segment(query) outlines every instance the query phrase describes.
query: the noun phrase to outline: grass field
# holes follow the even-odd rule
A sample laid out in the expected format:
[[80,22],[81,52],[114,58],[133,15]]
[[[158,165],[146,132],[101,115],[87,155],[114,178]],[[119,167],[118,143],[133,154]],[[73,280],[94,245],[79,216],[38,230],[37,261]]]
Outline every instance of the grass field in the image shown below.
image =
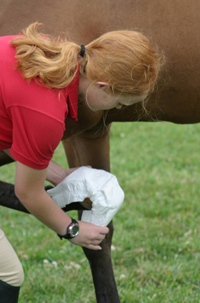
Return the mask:
[[[168,123],[115,123],[112,128],[111,135],[111,167],[126,195],[124,203],[114,219],[115,231],[113,239],[112,256],[114,270],[120,298],[122,303],[147,303],[151,302],[162,303],[200,303],[200,206],[199,202],[200,190],[199,148],[200,136],[200,125],[179,126]],[[81,248],[64,241],[58,241],[56,235],[31,216],[16,212],[2,207],[0,211],[0,220],[3,229],[16,250],[24,267],[25,275],[25,281],[21,290],[19,303],[60,303],[64,302],[81,303],[95,303],[95,297],[91,274],[88,263]],[[14,182],[14,174],[15,164],[0,169],[1,180]],[[55,154],[54,160],[62,165],[64,154],[60,145]],[[71,216],[78,217],[74,211]]]

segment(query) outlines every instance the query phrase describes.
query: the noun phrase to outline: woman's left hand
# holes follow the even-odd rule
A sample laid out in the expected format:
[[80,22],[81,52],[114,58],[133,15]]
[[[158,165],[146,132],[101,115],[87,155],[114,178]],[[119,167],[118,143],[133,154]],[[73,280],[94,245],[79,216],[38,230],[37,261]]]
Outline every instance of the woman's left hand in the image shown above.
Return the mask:
[[[57,185],[64,179],[73,172],[77,169],[80,167],[78,167],[66,169],[61,166],[52,160],[51,160],[48,167],[47,171],[46,180],[50,182],[54,185],[56,186]],[[86,167],[90,167],[92,166],[88,166]]]

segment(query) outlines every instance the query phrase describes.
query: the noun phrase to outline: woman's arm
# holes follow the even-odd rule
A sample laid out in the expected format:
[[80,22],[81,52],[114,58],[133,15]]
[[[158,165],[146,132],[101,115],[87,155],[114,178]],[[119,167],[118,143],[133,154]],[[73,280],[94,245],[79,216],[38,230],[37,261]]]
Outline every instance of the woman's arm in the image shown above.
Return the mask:
[[64,169],[64,168],[52,160],[51,160],[48,167],[46,176],[46,180],[50,182],[54,185],[56,186],[57,185],[66,177],[72,173],[73,171],[77,169],[77,168]]
[[[52,160],[49,163],[49,164],[46,175],[46,180],[50,182],[54,185],[56,186],[57,185],[66,177],[72,173],[73,171],[77,169],[78,168],[74,168],[66,169],[62,167],[58,164]],[[10,153],[10,149],[4,150],[4,152],[11,158],[15,161],[15,160]]]
[[[57,205],[46,192],[44,189],[44,184],[46,177],[47,173],[47,169],[41,170],[37,170],[26,166],[19,162],[17,162],[16,170],[15,191],[17,196],[24,206],[39,220],[51,229],[57,233],[61,235],[67,234],[66,233],[67,226],[71,223],[70,217],[57,206]],[[80,231],[78,235],[70,241],[75,244],[96,250],[101,249],[99,245],[104,238],[108,231],[108,227],[99,227],[85,222],[79,221],[79,225]]]

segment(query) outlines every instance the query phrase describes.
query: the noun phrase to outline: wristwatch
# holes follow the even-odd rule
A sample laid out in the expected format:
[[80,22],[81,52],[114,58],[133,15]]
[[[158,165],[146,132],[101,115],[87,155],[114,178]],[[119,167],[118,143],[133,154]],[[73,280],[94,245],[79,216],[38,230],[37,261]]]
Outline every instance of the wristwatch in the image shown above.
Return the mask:
[[69,239],[71,239],[75,237],[79,234],[79,225],[77,221],[75,219],[71,218],[72,222],[68,225],[67,229],[67,233],[65,235],[61,235],[57,234],[60,238],[62,241],[62,238]]

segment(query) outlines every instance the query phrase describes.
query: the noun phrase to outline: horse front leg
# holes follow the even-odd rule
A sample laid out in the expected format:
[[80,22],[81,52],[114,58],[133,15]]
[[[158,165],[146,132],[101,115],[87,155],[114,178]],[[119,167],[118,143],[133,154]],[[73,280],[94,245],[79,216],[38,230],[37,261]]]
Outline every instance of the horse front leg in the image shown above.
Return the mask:
[[10,157],[2,150],[1,152],[0,150],[0,166],[1,166],[14,162],[14,160]]
[[[23,205],[20,201],[15,194],[14,185],[6,182],[0,181],[0,206],[2,206],[29,214],[29,212]],[[80,203],[74,202],[62,208],[65,212],[72,210],[85,210],[84,203]],[[10,157],[3,151],[0,151],[0,167],[10,163],[15,161]],[[52,188],[52,186],[46,186],[45,188],[46,190],[50,188]]]
[[120,302],[116,285],[113,270],[111,258],[111,247],[113,232],[113,225],[112,221],[108,224],[109,232],[102,244],[101,243],[102,249],[101,251],[96,251],[90,250],[86,248],[83,248],[85,254],[89,262],[91,268],[95,290],[97,301],[99,303],[120,303]]
[[[109,132],[110,126],[109,128],[104,129],[103,133],[94,131],[95,130],[71,137],[63,141],[63,144],[68,161],[70,167],[75,167],[83,165],[90,165],[94,168],[110,171],[109,148]],[[118,303],[120,302],[113,272],[111,257],[111,244],[113,233],[113,226],[112,221],[109,226],[109,232],[105,239],[102,243],[102,251],[95,251],[84,248],[84,252],[89,262],[91,268],[96,295],[97,303]],[[79,219],[80,217],[80,211],[79,213]]]

